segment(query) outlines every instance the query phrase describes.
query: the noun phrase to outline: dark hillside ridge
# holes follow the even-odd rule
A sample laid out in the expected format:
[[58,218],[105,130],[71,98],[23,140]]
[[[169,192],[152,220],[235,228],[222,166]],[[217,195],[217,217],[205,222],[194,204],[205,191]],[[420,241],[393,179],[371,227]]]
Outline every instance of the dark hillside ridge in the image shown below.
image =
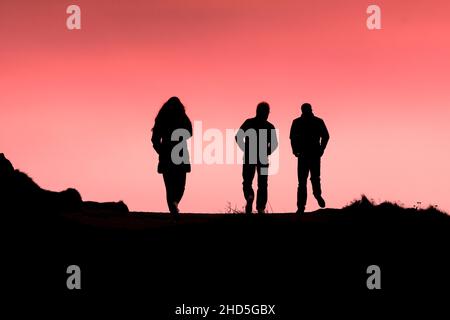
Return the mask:
[[[28,178],[13,168],[4,157],[0,157],[2,204],[2,214],[14,217],[14,221],[4,227],[7,238],[4,263],[8,269],[5,277],[9,300],[29,294],[31,299],[75,304],[79,310],[105,299],[109,308],[120,305],[130,306],[131,310],[141,309],[152,319],[183,319],[174,315],[174,306],[184,304],[276,304],[279,316],[272,319],[296,319],[312,311],[317,316],[328,314],[336,317],[340,310],[349,311],[363,306],[372,311],[426,305],[429,299],[448,299],[450,284],[450,263],[448,257],[450,238],[450,216],[432,207],[421,210],[406,208],[390,203],[374,204],[364,197],[341,209],[324,209],[301,215],[291,214],[249,215],[239,214],[182,214],[177,222],[169,214],[128,212],[124,203],[101,204],[81,202],[78,192],[69,189],[61,193],[51,193],[41,189]],[[71,291],[66,288],[67,266],[77,264],[82,269],[82,291]],[[369,290],[366,285],[367,267],[376,264],[381,270],[381,290]],[[220,319],[225,318],[211,316],[207,319]]]

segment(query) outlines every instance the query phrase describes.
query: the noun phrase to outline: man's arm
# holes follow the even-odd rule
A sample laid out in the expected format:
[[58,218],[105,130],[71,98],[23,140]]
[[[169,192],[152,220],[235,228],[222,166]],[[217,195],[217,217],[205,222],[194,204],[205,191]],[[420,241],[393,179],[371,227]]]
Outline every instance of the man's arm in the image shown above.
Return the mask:
[[321,154],[323,155],[324,152],[326,148],[330,138],[328,130],[323,120],[322,119],[321,132]]
[[299,138],[297,133],[298,131],[298,126],[295,120],[292,123],[290,131],[290,140],[293,154],[297,156],[299,153],[298,142]]
[[245,133],[247,129],[247,121],[245,121],[241,126],[238,131],[235,137],[235,139],[240,149],[245,152]]
[[278,145],[278,140],[276,131],[274,126],[271,127],[270,137],[270,141],[268,141],[269,145],[268,144],[269,150],[268,154],[270,155],[271,154],[277,149]]

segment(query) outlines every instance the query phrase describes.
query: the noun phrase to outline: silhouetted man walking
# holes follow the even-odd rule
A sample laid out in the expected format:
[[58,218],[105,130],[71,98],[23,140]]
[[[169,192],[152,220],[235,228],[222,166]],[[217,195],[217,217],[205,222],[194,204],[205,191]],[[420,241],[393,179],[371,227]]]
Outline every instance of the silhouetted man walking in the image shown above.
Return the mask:
[[257,180],[258,186],[256,203],[256,207],[259,214],[264,214],[267,202],[268,174],[268,156],[275,151],[278,145],[275,128],[271,123],[267,121],[270,111],[269,103],[262,102],[257,105],[256,117],[248,119],[241,126],[235,138],[239,146],[244,152],[244,159],[242,175],[243,177],[243,191],[246,201],[245,212],[251,215],[254,198],[254,192],[252,185],[255,174],[257,171]]
[[311,105],[306,103],[301,106],[302,115],[293,121],[290,132],[290,137],[293,154],[298,158],[298,180],[297,201],[298,213],[304,213],[307,197],[307,179],[309,174],[311,174],[311,181],[314,195],[321,209],[325,207],[325,202],[322,196],[320,175],[321,159],[329,140],[329,134],[324,121],[313,114]]

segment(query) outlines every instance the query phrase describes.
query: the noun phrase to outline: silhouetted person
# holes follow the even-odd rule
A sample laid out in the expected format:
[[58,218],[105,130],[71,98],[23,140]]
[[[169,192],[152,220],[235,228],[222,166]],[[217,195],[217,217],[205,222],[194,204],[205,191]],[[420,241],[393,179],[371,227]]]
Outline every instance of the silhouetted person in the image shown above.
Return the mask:
[[152,139],[153,147],[159,156],[158,173],[163,175],[166,191],[166,196],[168,207],[171,213],[175,215],[179,213],[178,205],[181,200],[184,193],[186,181],[186,174],[191,171],[186,141],[192,136],[192,124],[185,111],[185,108],[178,97],[172,97],[162,106],[155,119],[155,123],[153,129]]
[[307,197],[307,179],[310,172],[311,176],[311,181],[313,189],[313,193],[321,209],[325,207],[325,202],[322,196],[320,175],[321,159],[329,140],[329,134],[324,121],[313,114],[311,105],[306,103],[301,106],[302,115],[293,121],[290,132],[290,137],[293,154],[298,158],[298,180],[297,201],[298,213],[304,213]]
[[267,202],[268,165],[269,167],[268,157],[277,148],[278,144],[275,128],[271,123],[267,121],[270,111],[269,103],[262,102],[257,105],[256,117],[248,119],[241,126],[235,138],[238,145],[244,152],[244,158],[242,175],[243,177],[243,191],[246,201],[245,212],[251,215],[254,198],[254,191],[252,187],[253,180],[256,171],[258,188],[257,192],[256,207],[259,214],[264,214]]

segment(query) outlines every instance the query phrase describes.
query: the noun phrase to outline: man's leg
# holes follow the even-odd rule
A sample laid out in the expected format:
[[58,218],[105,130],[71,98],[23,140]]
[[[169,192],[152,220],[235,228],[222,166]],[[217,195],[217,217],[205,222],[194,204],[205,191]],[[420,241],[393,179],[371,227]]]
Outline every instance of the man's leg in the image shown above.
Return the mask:
[[243,191],[246,202],[245,212],[249,214],[252,213],[252,208],[254,197],[254,191],[252,187],[252,184],[255,173],[256,167],[256,165],[250,164],[244,164],[243,166],[243,170],[242,174],[243,178]]
[[321,159],[322,158],[318,157],[316,158],[312,158],[311,161],[311,168],[310,166],[311,174],[311,181],[313,190],[313,194],[317,201],[320,207],[323,208],[325,207],[325,202],[321,195],[322,195],[321,184],[321,180],[320,176],[321,172]]
[[307,198],[307,180],[309,173],[309,162],[307,158],[299,156],[298,159],[298,166],[297,170],[298,178],[297,201],[297,212],[299,213],[303,213],[305,209]]
[[267,196],[268,183],[268,179],[267,170],[263,170],[267,168],[267,167],[258,166],[257,170],[258,176],[258,182],[257,199],[256,204],[258,213],[264,213],[266,207],[268,194]]

